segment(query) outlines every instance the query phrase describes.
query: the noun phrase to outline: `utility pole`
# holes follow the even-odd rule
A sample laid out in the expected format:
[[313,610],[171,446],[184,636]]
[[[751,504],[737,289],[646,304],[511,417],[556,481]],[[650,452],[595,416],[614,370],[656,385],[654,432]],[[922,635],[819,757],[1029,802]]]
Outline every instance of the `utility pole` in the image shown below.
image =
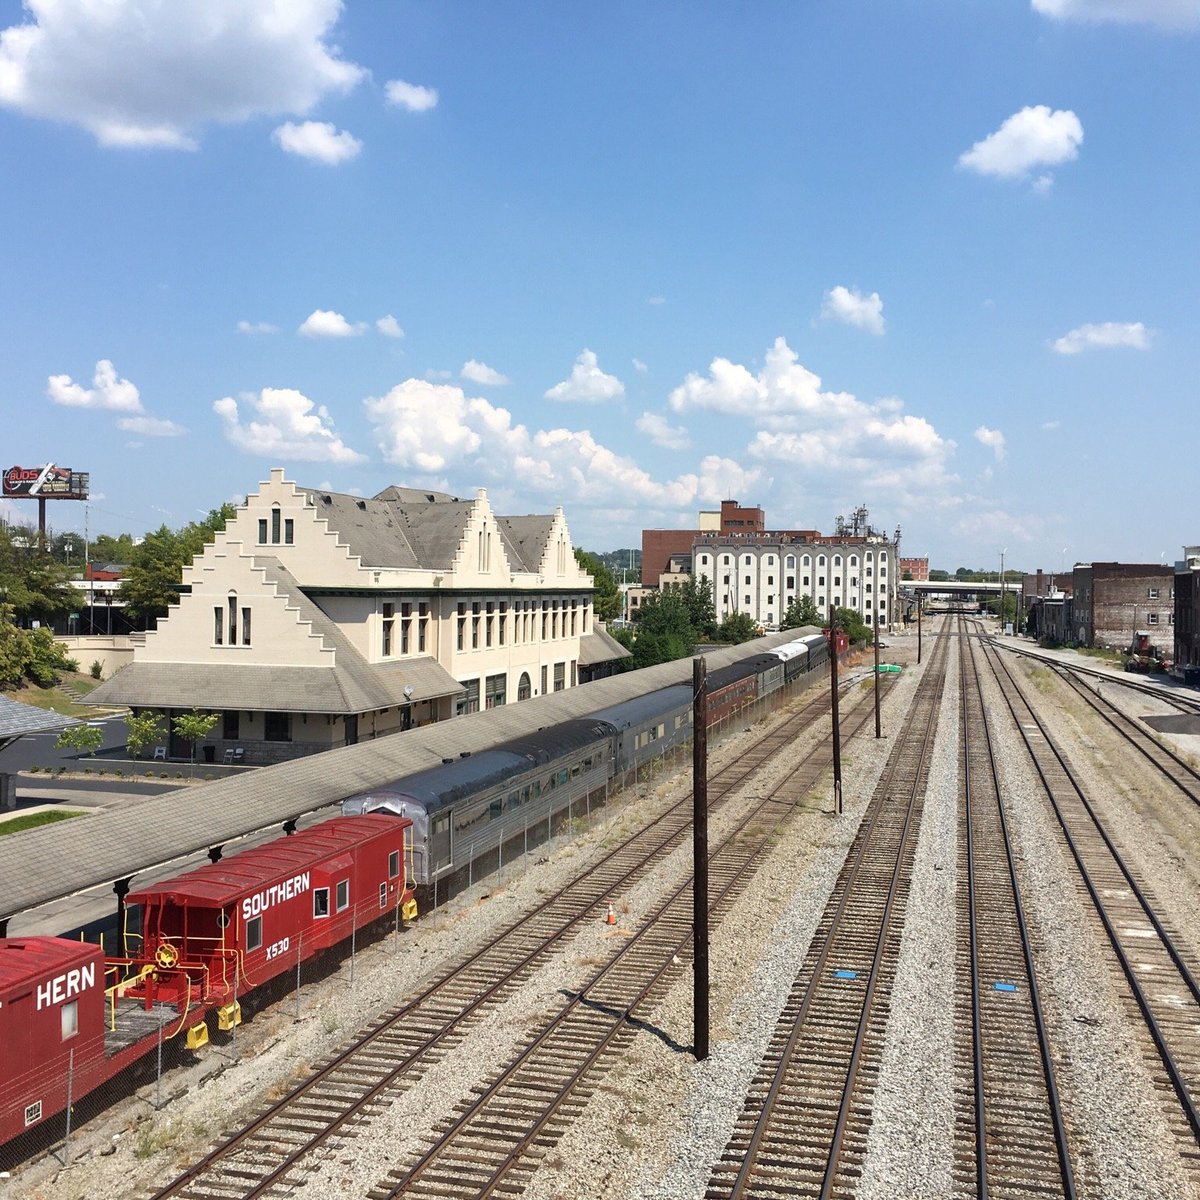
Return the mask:
[[918,651],[917,664],[920,665],[922,660],[922,601],[920,592],[917,593],[917,622],[918,644]]
[[1000,605],[999,609],[1000,627],[1000,634],[1003,636],[1005,624],[1005,600],[1006,596],[1005,587],[1004,562],[1006,547],[1000,551]]
[[842,782],[838,685],[837,628],[835,611],[831,612],[829,630],[829,652],[831,668],[831,706],[832,728],[833,777],[835,814],[840,816],[843,811]]
[[874,702],[875,712],[875,736],[878,740],[881,736],[880,668],[879,658],[880,650],[878,613],[873,627],[875,633],[874,642],[875,688]]
[[709,1052],[709,965],[707,779],[707,682],[705,658],[697,657],[693,661],[693,953],[694,1028],[694,1056],[697,1061],[707,1059]]

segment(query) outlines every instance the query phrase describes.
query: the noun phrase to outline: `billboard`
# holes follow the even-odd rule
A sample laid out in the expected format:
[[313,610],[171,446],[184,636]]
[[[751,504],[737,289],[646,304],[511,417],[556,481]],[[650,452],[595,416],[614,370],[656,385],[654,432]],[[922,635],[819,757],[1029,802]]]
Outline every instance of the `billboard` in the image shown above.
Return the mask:
[[90,475],[51,464],[30,468],[12,466],[3,472],[3,495],[7,498],[69,499],[86,500],[89,494]]

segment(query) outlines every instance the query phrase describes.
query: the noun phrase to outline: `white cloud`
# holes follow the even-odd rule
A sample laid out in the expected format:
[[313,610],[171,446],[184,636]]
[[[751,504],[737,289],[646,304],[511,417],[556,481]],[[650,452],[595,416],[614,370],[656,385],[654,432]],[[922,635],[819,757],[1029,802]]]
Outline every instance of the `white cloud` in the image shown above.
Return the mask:
[[597,441],[589,431],[564,429],[534,430],[514,422],[510,412],[481,398],[468,398],[459,387],[409,378],[383,396],[363,401],[368,417],[376,427],[376,441],[385,460],[398,467],[430,476],[459,471],[505,485],[520,478],[523,492],[538,493],[549,503],[573,502],[591,505],[679,509],[718,503],[721,498],[751,488],[763,477],[759,469],[746,470],[731,460],[712,455],[702,460],[697,471],[660,482],[626,456],[618,455]]
[[544,393],[545,398],[553,401],[593,403],[616,399],[624,395],[624,386],[617,377],[605,373],[599,368],[596,354],[585,348],[577,358],[569,378],[555,385]]
[[992,449],[994,453],[996,461],[1003,461],[1006,455],[1006,447],[1005,438],[1002,432],[991,429],[986,426],[981,426],[974,431],[974,437],[983,445]]
[[[1051,110],[1047,105],[1024,108],[1003,122],[1000,128],[962,154],[958,161],[959,166],[983,174],[1009,179],[1024,179],[1036,169],[1053,166],[1076,159],[1083,139],[1083,128],[1076,114],[1069,110]],[[1050,184],[1050,175],[1042,173],[1034,185],[1044,191]]]
[[239,320],[237,324],[237,332],[248,335],[267,334],[273,334],[279,332],[279,327],[270,323],[262,322],[252,322],[244,320]]
[[26,22],[0,32],[0,104],[33,116],[71,123],[88,129],[103,146],[195,149],[198,132],[211,123],[238,124],[258,115],[306,114],[326,95],[350,91],[364,75],[363,68],[339,58],[337,49],[326,41],[341,11],[341,0],[292,0],[282,5],[260,0],[206,0],[202,4],[164,3],[159,0],[109,0],[103,3],[64,3],[60,0],[25,0]]
[[648,365],[640,359],[636,357],[632,359],[632,364],[637,372],[643,374],[648,373]]
[[47,394],[54,403],[64,406],[141,413],[143,409],[138,388],[130,381],[119,377],[112,362],[108,360],[100,360],[96,366],[93,382],[93,387],[89,389],[73,382],[69,375],[54,375],[48,378]]
[[636,429],[647,437],[652,443],[665,449],[676,450],[684,450],[692,444],[685,428],[670,425],[666,418],[659,414],[645,412],[635,423]]
[[361,152],[362,142],[347,131],[338,131],[333,124],[311,121],[298,124],[287,122],[274,130],[272,137],[284,151],[323,165],[336,165],[354,158]]
[[238,403],[230,396],[214,402],[213,409],[223,423],[225,439],[242,451],[260,458],[350,464],[363,462],[367,457],[346,446],[334,431],[330,414],[324,406],[316,407],[310,399],[295,389],[264,388],[258,395],[243,395],[242,402],[253,415],[243,422]]
[[187,428],[170,420],[145,416],[118,419],[117,425],[121,430],[143,436],[158,437],[169,437],[182,436],[188,432]]
[[507,377],[486,364],[472,359],[467,361],[461,369],[460,375],[463,379],[480,385],[491,386],[498,386],[507,385],[510,381]]
[[1102,324],[1086,324],[1070,331],[1051,343],[1051,348],[1059,354],[1072,355],[1088,350],[1106,348],[1127,348],[1146,350],[1150,348],[1152,334],[1142,322],[1132,323],[1107,322]]
[[364,322],[350,323],[342,314],[333,311],[315,310],[297,329],[298,334],[312,338],[347,338],[361,335],[367,327]]
[[436,107],[439,97],[436,89],[409,83],[399,80],[391,80],[384,86],[388,102],[413,112],[421,112],[428,111]]
[[393,315],[389,314],[378,319],[375,323],[377,330],[386,337],[398,339],[405,337],[405,332]]
[[62,406],[134,414],[117,420],[118,427],[124,431],[151,437],[180,436],[188,432],[186,428],[170,420],[153,417],[145,413],[138,388],[130,381],[119,376],[110,360],[100,360],[96,366],[92,387],[88,388],[76,383],[67,374],[48,377],[47,395],[54,403]]
[[1052,420],[1046,421],[1041,424],[1041,429],[1048,431],[1057,430],[1061,425],[1061,421],[1056,419]]
[[838,284],[826,294],[822,308],[822,316],[827,319],[837,320],[863,329],[878,336],[884,334],[886,325],[882,314],[883,304],[877,291],[866,296]]
[[1200,28],[1200,7],[1195,0],[1032,0],[1033,10],[1046,16],[1063,21],[1128,23],[1140,23],[1156,25],[1169,30],[1183,30]]
[[666,302],[666,298],[661,295],[653,295],[648,297],[646,302],[650,305],[657,306],[664,305]]
[[907,506],[928,509],[929,497],[947,491],[954,481],[947,467],[956,443],[941,436],[927,420],[903,412],[903,403],[889,396],[868,404],[847,393],[822,391],[820,378],[800,364],[784,338],[778,338],[766,355],[764,365],[758,373],[722,357],[714,360],[706,377],[693,372],[669,396],[669,407],[677,413],[700,408],[750,420],[758,427],[747,449],[749,458],[785,464],[814,489],[826,482],[840,489],[849,478],[868,495],[887,497],[888,505],[900,513]]

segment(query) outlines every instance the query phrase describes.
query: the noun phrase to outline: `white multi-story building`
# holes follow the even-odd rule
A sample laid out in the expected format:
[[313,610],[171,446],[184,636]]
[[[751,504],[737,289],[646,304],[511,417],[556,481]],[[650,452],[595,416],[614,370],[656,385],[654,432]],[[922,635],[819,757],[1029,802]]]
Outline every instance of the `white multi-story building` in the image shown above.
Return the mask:
[[866,624],[886,626],[891,619],[898,578],[896,546],[880,535],[829,537],[803,541],[763,534],[726,536],[698,536],[692,547],[693,576],[710,580],[717,619],[744,612],[765,629],[777,629],[790,602],[808,594],[825,619],[834,608],[849,607],[861,614]]
[[[94,691],[95,700],[171,715],[197,708],[221,714],[210,739],[215,757],[233,748],[241,761],[273,761],[383,735],[420,724],[575,686],[626,653],[593,620],[593,580],[578,565],[561,507],[553,515],[497,516],[482,489],[470,500],[394,486],[369,499],[295,485],[278,468],[186,570],[180,601],[135,650],[133,661]],[[173,738],[171,756],[187,750]]]

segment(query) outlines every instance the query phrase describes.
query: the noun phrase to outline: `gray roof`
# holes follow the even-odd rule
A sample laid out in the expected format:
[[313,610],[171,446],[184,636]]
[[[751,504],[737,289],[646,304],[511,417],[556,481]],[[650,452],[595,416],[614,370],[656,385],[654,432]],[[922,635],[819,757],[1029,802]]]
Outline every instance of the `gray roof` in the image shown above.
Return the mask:
[[527,515],[523,516],[506,516],[497,518],[514,569],[533,573],[540,569],[554,518],[547,516]]
[[357,714],[407,703],[404,687],[412,687],[411,701],[458,694],[465,689],[432,657],[426,656],[374,664],[367,661],[333,620],[301,590],[293,575],[273,556],[255,556],[254,565],[321,638],[325,647],[334,651],[331,666],[246,665],[144,662],[134,660],[93,691],[92,700],[103,704],[339,714]]
[[579,664],[588,666],[623,658],[632,657],[632,652],[615,640],[603,627],[600,623],[595,622],[592,633],[580,637]]
[[[690,681],[693,663],[684,659],[461,717],[158,796],[108,812],[97,812],[84,819],[38,828],[0,838],[0,916],[9,916],[49,901],[122,878],[290,820],[439,763],[444,758],[488,748],[500,741],[534,732],[541,726],[588,714],[650,690]],[[806,631],[792,630],[723,649],[706,656],[710,671],[799,637]]]
[[73,718],[34,706],[24,704],[6,697],[0,696],[0,742],[22,735],[50,731],[58,731],[79,723]]
[[[391,486],[370,499],[317,489],[305,489],[305,495],[329,528],[363,565],[372,568],[414,568],[449,571],[460,546],[475,502],[441,493]],[[538,570],[554,518],[549,515],[497,518],[500,534],[514,572],[534,572]]]

